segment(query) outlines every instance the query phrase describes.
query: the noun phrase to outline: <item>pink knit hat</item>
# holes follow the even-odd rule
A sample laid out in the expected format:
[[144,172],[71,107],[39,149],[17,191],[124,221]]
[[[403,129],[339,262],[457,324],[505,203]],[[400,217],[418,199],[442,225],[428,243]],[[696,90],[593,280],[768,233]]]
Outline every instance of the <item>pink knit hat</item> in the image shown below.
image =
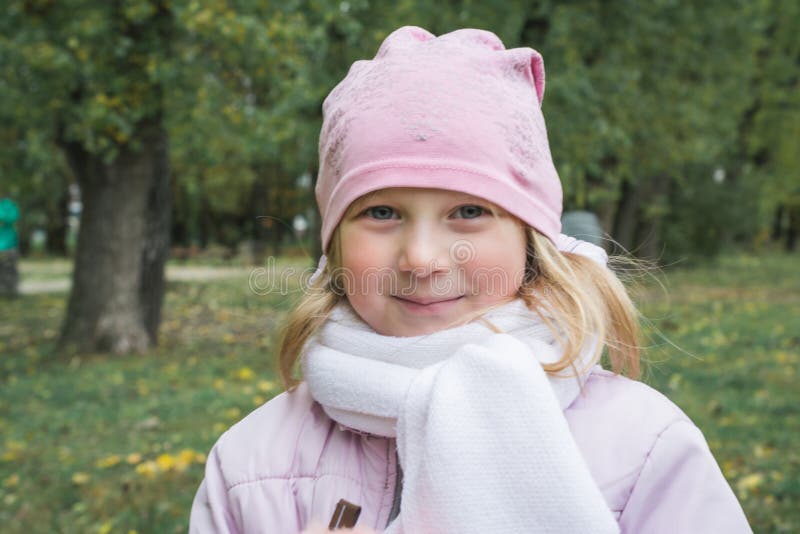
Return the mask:
[[559,236],[562,195],[560,180],[552,162],[544,120],[540,108],[544,90],[544,69],[541,54],[530,48],[506,49],[498,37],[491,32],[466,28],[437,37],[422,28],[409,26],[397,29],[385,39],[373,60],[355,61],[345,78],[334,88],[323,103],[323,123],[319,143],[320,168],[315,194],[322,217],[322,251],[327,250],[332,234],[350,204],[364,194],[387,187],[421,187],[451,190],[471,194],[499,205],[555,242]]

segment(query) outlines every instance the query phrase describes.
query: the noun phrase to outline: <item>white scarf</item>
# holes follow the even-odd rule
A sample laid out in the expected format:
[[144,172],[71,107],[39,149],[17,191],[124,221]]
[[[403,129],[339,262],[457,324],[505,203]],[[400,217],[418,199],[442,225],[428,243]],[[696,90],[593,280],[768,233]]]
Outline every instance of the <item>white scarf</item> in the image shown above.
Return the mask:
[[[397,438],[398,453],[404,472],[401,513],[385,532],[390,533],[541,533],[619,532],[618,527],[577,448],[562,412],[575,399],[587,374],[554,376],[545,374],[541,364],[556,362],[561,356],[551,332],[521,299],[487,313],[484,317],[504,333],[496,334],[480,321],[420,337],[390,337],[377,334],[345,304],[338,306],[304,351],[303,365],[310,392],[334,421],[362,432]],[[575,367],[584,371],[592,365],[592,352],[588,346]]]

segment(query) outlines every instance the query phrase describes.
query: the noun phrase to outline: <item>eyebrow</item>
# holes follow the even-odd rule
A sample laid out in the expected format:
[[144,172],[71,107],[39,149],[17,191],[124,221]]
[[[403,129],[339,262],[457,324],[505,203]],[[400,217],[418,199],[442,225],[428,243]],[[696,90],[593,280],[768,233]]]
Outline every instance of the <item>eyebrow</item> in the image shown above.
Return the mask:
[[490,207],[496,214],[503,214],[508,212],[506,210],[497,204],[489,200],[468,193],[460,192],[455,192],[458,196],[454,202],[461,203],[473,203]]
[[376,196],[380,193],[380,189],[376,191],[373,191],[366,194],[353,201],[347,209],[345,214],[351,214],[355,211],[359,211],[361,207],[368,203]]
[[493,203],[487,200],[468,193],[460,192],[453,192],[457,195],[455,202],[467,202],[484,203],[494,205]]
[[[507,211],[489,200],[465,192],[455,191],[450,191],[455,197],[452,202],[455,204],[466,204],[471,203],[487,205],[497,212],[502,213]],[[377,197],[377,202],[390,202],[390,199],[380,198],[386,192],[380,189],[365,194],[351,203],[345,214],[351,214],[355,211],[360,211],[366,205],[375,202]]]

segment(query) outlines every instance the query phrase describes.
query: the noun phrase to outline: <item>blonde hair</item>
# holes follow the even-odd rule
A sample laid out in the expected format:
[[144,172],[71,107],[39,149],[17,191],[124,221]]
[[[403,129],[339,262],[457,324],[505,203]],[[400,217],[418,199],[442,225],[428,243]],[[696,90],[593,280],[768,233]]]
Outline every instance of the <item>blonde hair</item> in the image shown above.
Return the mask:
[[[538,313],[555,335],[563,351],[563,356],[557,363],[543,365],[546,372],[555,373],[574,366],[585,346],[594,346],[594,362],[606,347],[613,372],[635,378],[639,376],[639,339],[640,333],[638,313],[623,284],[611,270],[580,254],[559,251],[551,241],[532,228],[527,228],[528,245],[525,275],[518,294],[530,309]],[[340,240],[338,229],[333,233],[326,267],[289,314],[281,339],[278,361],[280,376],[286,389],[292,391],[301,381],[296,375],[296,367],[303,348],[308,340],[326,320],[336,304],[345,298],[340,273]]]

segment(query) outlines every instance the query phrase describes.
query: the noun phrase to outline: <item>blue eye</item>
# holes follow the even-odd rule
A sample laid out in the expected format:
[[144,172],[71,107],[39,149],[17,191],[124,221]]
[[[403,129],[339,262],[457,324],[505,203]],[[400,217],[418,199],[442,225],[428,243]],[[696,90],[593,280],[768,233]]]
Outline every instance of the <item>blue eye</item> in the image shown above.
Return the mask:
[[369,216],[375,219],[380,220],[388,220],[394,218],[395,212],[393,208],[386,206],[375,206],[367,209],[364,213]]
[[486,212],[486,209],[480,206],[476,205],[465,205],[459,207],[456,212],[459,218],[469,219],[478,218]]

